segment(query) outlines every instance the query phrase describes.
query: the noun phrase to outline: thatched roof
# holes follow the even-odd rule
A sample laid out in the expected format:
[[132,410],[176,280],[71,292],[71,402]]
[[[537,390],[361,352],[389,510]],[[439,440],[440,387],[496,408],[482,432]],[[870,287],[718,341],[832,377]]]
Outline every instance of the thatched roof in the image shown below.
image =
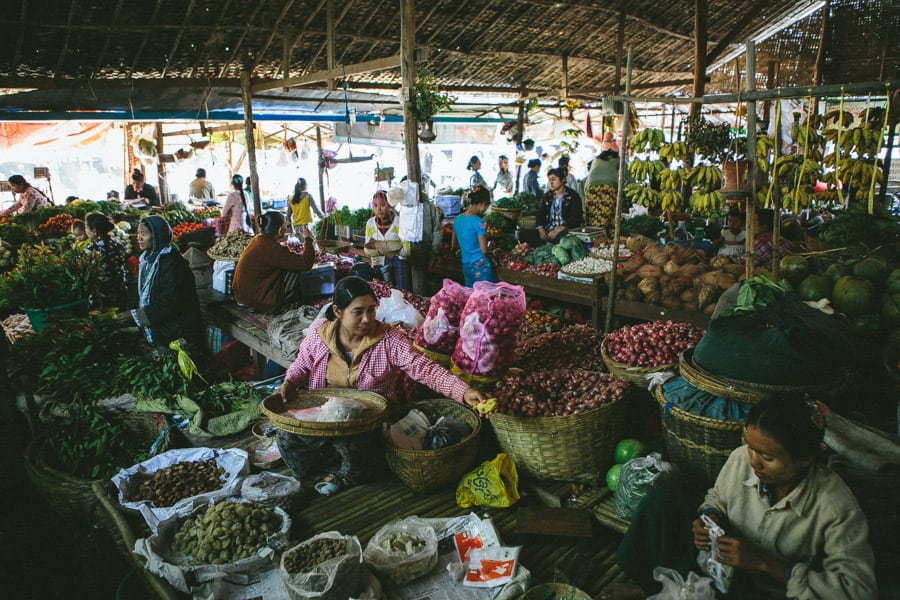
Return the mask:
[[[297,77],[326,70],[329,63],[329,2],[333,17],[333,64],[345,66],[394,57],[400,51],[399,0],[17,0],[7,3],[1,19],[6,34],[0,38],[0,88],[73,89],[86,105],[105,106],[106,89],[128,97],[146,88],[150,106],[158,112],[197,112],[223,89],[231,94],[229,102],[237,107],[240,71],[247,68],[255,85],[284,76]],[[694,56],[694,2],[647,0],[419,0],[416,7],[417,43],[426,53],[441,86],[452,90],[518,94],[522,88],[549,98],[560,95],[566,58],[569,95],[589,100],[611,93],[616,86],[620,18],[624,43],[634,47],[633,80],[636,89],[649,94],[690,93]],[[773,86],[811,84],[821,33],[823,0],[705,0],[708,4],[708,92],[735,90],[732,56],[741,52],[740,41],[758,39],[758,78],[764,86],[771,64],[775,65]],[[833,25],[826,34],[824,82],[874,81],[900,78],[900,7],[897,0],[831,0]],[[400,83],[399,67],[338,77],[338,89],[345,78],[350,90],[396,90]],[[0,95],[0,107],[17,104],[35,107],[45,101],[36,91],[27,102]],[[326,82],[319,80],[303,87],[308,88],[323,88]],[[180,94],[186,87],[199,90],[199,94]]]

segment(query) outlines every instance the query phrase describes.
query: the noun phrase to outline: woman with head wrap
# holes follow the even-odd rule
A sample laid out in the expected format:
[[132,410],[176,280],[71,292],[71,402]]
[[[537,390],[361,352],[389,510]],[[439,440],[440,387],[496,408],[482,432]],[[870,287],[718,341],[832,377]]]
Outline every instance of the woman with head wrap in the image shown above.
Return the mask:
[[140,255],[138,282],[138,307],[122,315],[123,320],[132,320],[141,328],[149,344],[167,346],[171,341],[182,338],[188,342],[188,350],[197,353],[203,350],[202,338],[203,326],[201,319],[199,302],[196,294],[194,277],[186,260],[172,246],[172,230],[161,216],[152,215],[141,219],[138,228],[137,239]]

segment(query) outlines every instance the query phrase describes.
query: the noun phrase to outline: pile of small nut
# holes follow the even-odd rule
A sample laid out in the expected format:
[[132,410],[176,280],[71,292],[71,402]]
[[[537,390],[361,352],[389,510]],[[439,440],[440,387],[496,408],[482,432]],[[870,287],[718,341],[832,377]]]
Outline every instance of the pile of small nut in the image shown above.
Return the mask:
[[347,543],[346,539],[322,538],[293,549],[284,559],[284,567],[290,574],[307,572],[329,559],[341,557],[346,553]]
[[390,533],[380,542],[381,548],[390,553],[404,554],[407,556],[412,556],[426,547],[426,541],[415,536],[404,533]]
[[255,554],[260,547],[264,546],[269,535],[279,530],[279,516],[271,509],[252,503],[240,503],[226,501],[210,507],[203,515],[186,519],[174,537],[176,551],[191,555],[193,564],[221,564],[232,563]]
[[148,501],[159,507],[167,507],[173,505],[182,499],[219,489],[230,475],[221,467],[217,466],[215,459],[181,462],[159,470],[155,472],[145,481],[141,483],[132,501]]

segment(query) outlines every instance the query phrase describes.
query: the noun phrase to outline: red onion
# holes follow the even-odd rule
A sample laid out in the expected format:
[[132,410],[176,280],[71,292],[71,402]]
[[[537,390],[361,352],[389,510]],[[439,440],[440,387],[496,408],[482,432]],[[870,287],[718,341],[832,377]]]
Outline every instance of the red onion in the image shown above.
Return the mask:
[[453,362],[466,373],[483,376],[497,376],[505,372],[513,361],[517,332],[523,323],[526,303],[524,289],[504,282],[496,283],[476,282],[472,293],[468,300],[460,317],[459,337],[453,355]]
[[571,415],[615,401],[624,395],[630,387],[626,381],[587,370],[568,370],[540,371],[514,377],[506,377],[497,385],[497,413],[523,417],[542,417]]
[[677,363],[679,353],[684,350],[696,346],[703,334],[703,331],[687,323],[676,322],[670,321],[657,321],[624,327],[609,334],[607,345],[609,355],[614,361],[636,367],[655,367]]

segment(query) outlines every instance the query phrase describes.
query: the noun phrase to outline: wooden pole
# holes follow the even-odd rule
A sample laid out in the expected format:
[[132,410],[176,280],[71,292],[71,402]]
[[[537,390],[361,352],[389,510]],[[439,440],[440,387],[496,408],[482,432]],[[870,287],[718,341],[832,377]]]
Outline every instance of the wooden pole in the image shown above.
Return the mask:
[[324,186],[324,175],[325,171],[322,141],[321,128],[317,123],[316,128],[316,137],[318,161],[318,186],[320,207],[324,214],[325,209]]
[[244,115],[244,128],[246,148],[249,161],[252,197],[254,211],[254,215],[262,215],[262,210],[260,192],[259,179],[257,169],[254,129],[251,94],[251,81],[250,72],[246,69],[241,71],[241,85]]
[[[756,151],[757,129],[757,101],[748,101],[747,106],[747,141],[746,158],[748,162],[747,185],[750,194],[745,201],[745,243],[746,251],[745,274],[747,278],[753,277],[755,264],[753,258],[753,225],[754,219],[752,215],[756,205],[756,190],[757,168]],[[746,66],[745,91],[752,91],[756,89],[756,50],[754,41],[748,40],[746,44]]]
[[416,76],[415,51],[416,46],[415,31],[416,24],[415,17],[415,0],[401,0],[401,75],[402,95],[404,100],[403,113],[405,149],[408,179],[417,183],[421,181],[421,173],[419,161],[416,121],[410,108],[415,104],[414,87]]
[[884,206],[886,197],[887,187],[890,180],[890,175],[892,163],[892,154],[894,145],[895,133],[898,123],[900,123],[900,90],[895,90],[889,98],[889,104],[890,108],[888,116],[888,134],[886,148],[886,152],[883,167],[883,174],[884,180],[880,187],[878,202]]
[[[704,95],[707,60],[707,32],[708,0],[694,0],[694,40],[695,44],[693,96],[698,99]],[[692,119],[700,114],[701,106],[692,103],[690,115]]]
[[157,169],[159,184],[159,198],[161,203],[165,203],[169,201],[169,194],[166,175],[166,167],[160,157],[164,152],[164,139],[162,131],[162,124],[158,121],[155,125],[155,129],[158,161],[157,162]]
[[[335,43],[335,30],[334,7],[334,0],[327,0],[326,5],[326,46],[327,68],[330,72],[334,69]],[[334,90],[334,80],[330,77],[326,79],[326,88],[330,91]]]
[[[631,101],[625,100],[622,138],[620,145],[620,158],[618,178],[618,187],[615,214],[612,263],[613,269],[610,276],[606,318],[604,331],[608,332],[612,330],[615,307],[616,281],[616,267],[618,263],[621,228],[621,214],[624,201],[624,190],[626,175],[626,160],[628,144],[631,133],[630,119]],[[627,50],[627,58],[625,92],[626,96],[630,96],[631,90],[633,47],[629,46]]]

